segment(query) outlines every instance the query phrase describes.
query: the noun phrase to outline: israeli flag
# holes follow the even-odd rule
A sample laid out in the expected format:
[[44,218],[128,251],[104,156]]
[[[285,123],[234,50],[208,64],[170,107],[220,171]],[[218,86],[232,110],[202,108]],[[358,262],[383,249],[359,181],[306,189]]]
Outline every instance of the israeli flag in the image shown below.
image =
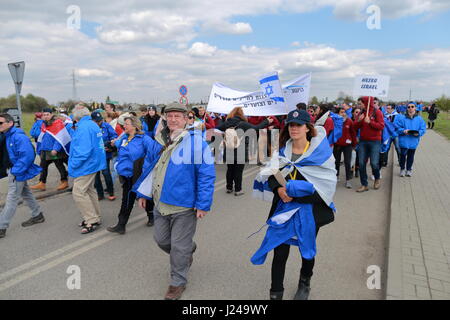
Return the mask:
[[277,72],[272,73],[265,76],[261,79],[259,81],[262,92],[264,94],[274,101],[284,104],[285,101],[282,87]]

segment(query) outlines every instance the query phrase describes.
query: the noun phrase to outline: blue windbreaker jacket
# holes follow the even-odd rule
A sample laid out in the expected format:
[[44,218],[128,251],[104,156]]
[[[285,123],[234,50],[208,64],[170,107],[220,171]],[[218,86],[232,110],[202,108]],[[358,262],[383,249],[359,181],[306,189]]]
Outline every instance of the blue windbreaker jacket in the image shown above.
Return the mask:
[[26,181],[38,175],[43,169],[35,164],[34,165],[35,156],[35,152],[32,144],[30,140],[23,130],[19,128],[13,127],[5,133],[6,139],[6,144],[10,160],[13,165],[10,172],[15,176],[17,181]]
[[[162,189],[161,197],[160,201],[166,204],[190,208],[194,208],[206,211],[210,211],[213,200],[215,176],[216,177],[213,157],[210,149],[208,145],[204,140],[200,132],[191,129],[174,151],[168,165]],[[133,187],[132,191],[136,192],[139,198],[144,198],[151,199],[151,185],[142,193],[140,188],[149,176],[160,157],[160,151],[162,147],[156,140],[149,150],[146,157],[143,168],[143,173]]]
[[118,150],[118,154],[117,159],[114,166],[118,174],[122,176],[129,177],[133,177],[133,165],[135,161],[141,158],[145,157],[149,150],[151,150],[156,142],[145,134],[137,134],[127,145],[128,134],[123,134],[121,138],[117,140],[115,144]]
[[[420,137],[424,135],[426,131],[426,124],[422,117],[416,114],[413,118],[403,115],[397,115],[394,121],[394,125],[397,133],[399,137],[399,142],[400,148],[412,149],[416,149],[420,141]],[[407,135],[403,132],[406,130],[415,130],[419,131],[419,136]]]
[[76,178],[82,176],[91,174],[106,169],[106,158],[101,130],[97,124],[92,121],[90,116],[85,116],[76,124],[76,128],[73,132],[69,157],[68,166],[69,176]]

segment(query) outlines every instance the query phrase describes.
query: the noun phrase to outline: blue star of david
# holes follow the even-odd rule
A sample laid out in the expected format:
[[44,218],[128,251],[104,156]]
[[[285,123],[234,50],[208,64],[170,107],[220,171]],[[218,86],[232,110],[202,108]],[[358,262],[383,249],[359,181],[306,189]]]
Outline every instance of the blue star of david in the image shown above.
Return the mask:
[[273,88],[269,83],[268,85],[265,89],[265,93],[269,96],[274,93],[272,88]]

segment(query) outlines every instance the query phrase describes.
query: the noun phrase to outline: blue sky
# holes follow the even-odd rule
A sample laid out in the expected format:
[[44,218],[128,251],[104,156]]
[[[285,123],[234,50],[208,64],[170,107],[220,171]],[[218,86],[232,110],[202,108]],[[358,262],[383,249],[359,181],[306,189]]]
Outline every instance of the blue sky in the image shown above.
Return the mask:
[[[178,100],[178,88],[182,83],[188,86],[190,100],[203,99],[209,95],[213,82],[221,82],[232,88],[243,90],[255,90],[259,75],[281,70],[280,77],[284,82],[312,71],[311,95],[333,99],[342,91],[349,94],[355,75],[379,73],[391,76],[390,99],[403,99],[413,89],[413,98],[430,100],[443,94],[450,95],[450,1],[438,0],[354,0],[337,1],[323,0],[255,0],[239,1],[179,0],[163,1],[77,0],[81,15],[81,31],[68,30],[66,8],[72,4],[70,0],[33,2],[18,2],[11,0],[1,0],[0,5],[0,64],[5,65],[12,61],[26,61],[25,79],[22,92],[43,96],[53,103],[70,98],[72,91],[70,77],[72,70],[76,70],[79,99],[100,100],[109,95],[120,102],[169,101]],[[369,14],[364,14],[365,8],[374,2],[381,7],[381,30],[369,30],[365,24]],[[11,79],[6,69],[0,72],[0,97],[12,93]]]
[[425,19],[425,15],[406,17],[395,19],[384,19],[381,15],[381,30],[369,30],[366,25],[366,20],[359,22],[339,19],[334,16],[331,8],[324,8],[315,12],[291,14],[273,14],[254,17],[244,16],[235,17],[232,22],[242,21],[250,23],[253,30],[252,34],[237,35],[213,35],[200,37],[196,40],[206,42],[224,49],[235,50],[239,49],[241,45],[254,45],[258,47],[287,48],[291,47],[292,42],[297,41],[301,43],[305,41],[316,44],[327,44],[341,50],[356,49],[393,50],[407,48],[418,50],[429,48],[446,48],[450,46],[449,36],[450,26],[450,11],[435,15],[430,19]]

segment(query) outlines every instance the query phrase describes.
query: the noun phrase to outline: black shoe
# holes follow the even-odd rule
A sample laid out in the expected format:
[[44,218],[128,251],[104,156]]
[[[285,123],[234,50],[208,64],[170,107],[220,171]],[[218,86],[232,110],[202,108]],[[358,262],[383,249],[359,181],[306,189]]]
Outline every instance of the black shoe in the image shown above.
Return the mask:
[[149,218],[147,224],[145,224],[149,227],[153,226],[154,224],[154,219],[153,218]]
[[6,229],[0,229],[0,238],[4,238],[6,233]]
[[310,286],[310,281],[311,277],[307,277],[301,276],[300,279],[298,289],[295,295],[293,300],[308,300],[309,294],[311,289]]
[[284,291],[274,291],[270,290],[270,300],[282,300]]
[[108,229],[106,230],[113,233],[117,233],[122,235],[126,233],[125,227],[124,227],[117,225],[115,226],[106,228]]
[[42,211],[38,216],[30,218],[30,219],[22,223],[22,227],[26,227],[31,226],[35,224],[44,222],[45,220],[44,215],[43,217]]

